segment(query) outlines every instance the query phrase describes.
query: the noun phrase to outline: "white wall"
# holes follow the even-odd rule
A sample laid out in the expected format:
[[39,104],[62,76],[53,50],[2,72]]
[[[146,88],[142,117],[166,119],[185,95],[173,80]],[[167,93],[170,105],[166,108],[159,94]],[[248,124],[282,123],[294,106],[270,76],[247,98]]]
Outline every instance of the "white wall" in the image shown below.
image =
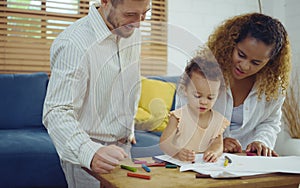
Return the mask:
[[263,0],[264,13],[265,13],[274,17],[282,21],[289,35],[290,40],[291,44],[292,56],[293,70],[292,68],[293,74],[300,71],[300,67],[299,63],[300,59],[300,21],[299,23],[300,17],[300,1],[298,0],[279,0],[273,1],[267,0]]
[[[207,38],[214,28],[227,18],[240,14],[251,12],[259,12],[258,0],[184,0],[186,1],[178,0],[168,0],[168,21],[170,25],[169,33],[168,64],[168,75],[177,75],[181,74],[187,62],[193,54],[193,49],[195,49],[202,43],[206,42]],[[277,18],[285,25],[291,39],[293,58],[293,63],[299,62],[300,48],[300,21],[296,21],[300,19],[300,0],[261,0],[263,13],[264,13]]]
[[286,18],[286,26],[289,33],[290,38],[291,42],[292,50],[292,58],[294,69],[297,70],[298,73],[300,69],[299,61],[300,61],[300,14],[300,1],[298,0],[286,0],[286,14],[285,12]]

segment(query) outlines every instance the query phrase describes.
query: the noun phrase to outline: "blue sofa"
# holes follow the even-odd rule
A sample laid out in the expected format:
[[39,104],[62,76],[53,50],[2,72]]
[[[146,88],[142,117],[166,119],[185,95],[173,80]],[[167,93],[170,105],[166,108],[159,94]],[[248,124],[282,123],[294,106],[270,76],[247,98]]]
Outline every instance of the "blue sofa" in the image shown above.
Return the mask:
[[35,73],[33,74],[0,74],[0,86],[1,90],[0,95],[0,177],[0,187],[10,188],[13,187],[68,187],[62,170],[60,164],[58,156],[54,146],[47,132],[42,123],[42,109],[48,81],[48,75],[45,73]]
[[[48,77],[47,73],[35,73],[31,74],[0,74],[0,85],[1,89],[0,96],[0,177],[0,187],[10,188],[13,187],[67,187],[67,184],[62,170],[60,164],[59,158],[55,148],[47,132],[42,123],[42,114],[43,104],[47,89]],[[137,144],[133,145],[131,152],[133,158],[154,156],[162,154],[158,144],[161,132],[136,131],[136,136]],[[178,77],[159,76],[157,77],[150,77],[148,78],[177,83]],[[172,110],[175,106],[175,97],[174,95]]]

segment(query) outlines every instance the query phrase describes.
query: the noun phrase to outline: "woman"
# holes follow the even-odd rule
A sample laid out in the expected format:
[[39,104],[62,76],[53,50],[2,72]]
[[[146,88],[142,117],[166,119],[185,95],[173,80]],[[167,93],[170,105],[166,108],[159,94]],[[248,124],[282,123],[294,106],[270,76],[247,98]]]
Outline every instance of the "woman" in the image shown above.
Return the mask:
[[284,95],[288,86],[291,66],[290,57],[290,45],[287,32],[284,27],[278,20],[262,14],[256,13],[242,15],[236,16],[227,20],[217,28],[210,36],[207,44],[215,56],[223,72],[227,88],[225,101],[220,97],[215,106],[221,107],[225,103],[225,117],[231,121],[230,126],[226,130],[224,134],[224,152],[241,152],[244,150],[265,156],[278,156],[276,152],[273,150],[277,135],[280,130],[281,109],[284,99]]

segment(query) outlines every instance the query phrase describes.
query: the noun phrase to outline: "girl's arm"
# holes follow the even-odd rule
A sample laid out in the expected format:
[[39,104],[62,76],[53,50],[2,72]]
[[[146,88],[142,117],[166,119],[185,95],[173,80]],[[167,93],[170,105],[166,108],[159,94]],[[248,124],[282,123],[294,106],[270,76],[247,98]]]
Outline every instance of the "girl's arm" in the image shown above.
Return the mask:
[[178,130],[177,125],[178,127],[178,122],[177,118],[173,115],[170,115],[169,121],[168,125],[163,132],[160,139],[160,147],[163,152],[173,157],[183,161],[194,161],[195,159],[195,153],[194,151],[183,148],[181,148],[173,144],[173,140],[175,135]]
[[170,115],[169,120],[169,122],[167,126],[164,130],[160,138],[160,147],[163,152],[173,157],[174,156],[178,153],[180,149],[176,146],[172,142],[176,133],[178,124],[178,120],[172,115]]
[[218,137],[214,139],[206,151],[204,152],[203,159],[206,162],[216,162],[218,158],[222,155],[223,151],[223,137],[224,136],[220,135]]

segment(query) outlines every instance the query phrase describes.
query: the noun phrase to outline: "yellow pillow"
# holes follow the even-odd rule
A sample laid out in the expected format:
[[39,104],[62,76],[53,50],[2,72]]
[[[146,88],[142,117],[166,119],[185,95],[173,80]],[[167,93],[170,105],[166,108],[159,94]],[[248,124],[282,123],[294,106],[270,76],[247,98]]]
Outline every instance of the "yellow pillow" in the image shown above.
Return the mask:
[[141,95],[139,103],[137,112],[135,118],[135,127],[137,130],[156,131],[163,131],[168,123],[168,114],[172,106],[173,99],[176,87],[176,84],[168,82],[157,80],[142,78],[141,89]]

